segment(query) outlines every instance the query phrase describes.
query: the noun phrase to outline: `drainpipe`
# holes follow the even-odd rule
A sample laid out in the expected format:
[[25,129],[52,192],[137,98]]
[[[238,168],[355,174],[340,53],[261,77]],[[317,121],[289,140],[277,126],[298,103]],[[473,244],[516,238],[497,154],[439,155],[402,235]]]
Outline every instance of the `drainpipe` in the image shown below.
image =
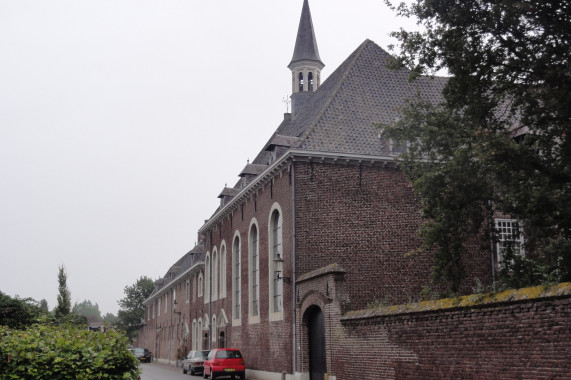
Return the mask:
[[[208,306],[209,314],[208,327],[209,325],[208,347],[210,351],[211,349],[212,335],[212,324],[211,326],[212,314],[211,309],[212,303],[212,263],[212,254],[209,259],[209,302]],[[210,249],[212,249],[212,228],[210,231],[210,238],[209,236],[210,244]]]
[[296,346],[297,342],[296,335],[296,225],[295,223],[296,219],[295,208],[296,204],[295,183],[295,167],[293,159],[291,164],[292,208],[292,281],[293,285],[292,290],[292,303],[293,325],[292,327],[293,331],[292,349],[293,357],[293,361],[292,379],[295,378],[296,368]]
[[494,230],[493,217],[492,204],[491,200],[488,200],[488,212],[489,226],[490,244],[490,248],[492,276],[492,288],[495,293],[496,290],[496,282],[494,252]]

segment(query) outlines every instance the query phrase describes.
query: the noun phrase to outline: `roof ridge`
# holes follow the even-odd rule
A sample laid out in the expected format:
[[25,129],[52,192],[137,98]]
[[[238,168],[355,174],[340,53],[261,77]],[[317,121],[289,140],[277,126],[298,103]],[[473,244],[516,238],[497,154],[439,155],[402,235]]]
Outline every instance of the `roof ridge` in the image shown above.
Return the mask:
[[340,67],[352,56],[351,60],[342,76],[332,91],[329,97],[315,118],[313,123],[299,136],[300,140],[297,145],[301,146],[303,143],[315,128],[322,116],[338,93],[340,88],[347,78],[354,67],[355,64],[367,45],[370,43],[375,43],[370,40],[366,39],[355,51],[347,60],[341,63]]

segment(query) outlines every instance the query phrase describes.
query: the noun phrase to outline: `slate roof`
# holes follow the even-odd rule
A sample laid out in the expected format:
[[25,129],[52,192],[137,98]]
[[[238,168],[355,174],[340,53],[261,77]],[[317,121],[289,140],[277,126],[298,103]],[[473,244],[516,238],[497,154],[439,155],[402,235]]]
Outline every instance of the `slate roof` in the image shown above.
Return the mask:
[[304,0],[295,46],[293,56],[289,66],[291,66],[294,62],[306,60],[317,61],[323,66],[323,64],[320,58],[309,7],[308,0]]
[[227,187],[225,187],[219,195],[218,198],[224,197],[227,196],[233,197],[239,193],[239,189]]
[[391,123],[400,116],[398,108],[405,104],[406,99],[412,99],[418,94],[426,100],[437,102],[442,100],[441,93],[447,79],[442,77],[421,77],[410,83],[408,79],[410,72],[406,70],[394,70],[386,66],[391,56],[374,42],[367,39],[336,69],[318,89],[303,109],[299,111],[291,121],[287,130],[282,130],[281,134],[301,137],[296,147],[306,150],[373,155],[386,155],[386,145],[378,137],[378,131],[373,127],[374,123]]
[[409,79],[410,71],[402,69],[397,71],[386,66],[391,56],[373,41],[365,40],[323,83],[312,96],[305,106],[291,118],[285,118],[253,162],[267,165],[268,155],[265,151],[278,139],[282,141],[287,138],[292,148],[301,150],[386,156],[390,154],[388,142],[378,136],[379,132],[373,125],[377,123],[391,123],[400,117],[399,108],[405,105],[406,99],[414,99],[418,94],[424,99],[437,103],[443,100],[442,91],[448,78],[443,77],[420,77],[410,83]]
[[159,292],[163,288],[167,286],[180,275],[198,263],[204,262],[205,254],[205,248],[203,242],[201,242],[184,255],[175,263],[169,268],[164,277],[156,281],[156,285],[155,288],[147,300]]

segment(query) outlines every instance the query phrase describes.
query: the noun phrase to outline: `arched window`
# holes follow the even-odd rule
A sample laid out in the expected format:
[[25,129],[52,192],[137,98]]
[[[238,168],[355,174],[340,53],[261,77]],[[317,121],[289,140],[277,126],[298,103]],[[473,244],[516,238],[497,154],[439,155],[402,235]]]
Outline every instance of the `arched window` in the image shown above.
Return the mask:
[[226,279],[226,246],[224,243],[221,245],[220,254],[220,288],[220,298],[225,298],[226,296],[226,286],[227,288]]
[[299,90],[299,92],[303,92],[304,90],[304,82],[303,73],[300,72],[298,76]]
[[188,303],[190,302],[190,281],[188,278],[186,281],[186,290],[185,294],[186,298],[185,297],[186,303]]
[[192,323],[192,327],[191,346],[192,350],[197,350],[197,322],[195,318]]
[[197,337],[196,345],[197,345],[196,349],[198,350],[202,350],[202,321],[201,317],[198,321],[196,339]]
[[249,274],[250,294],[249,315],[253,317],[259,317],[259,238],[258,229],[256,224],[252,224],[250,228],[249,239],[249,267],[250,269]]
[[209,302],[210,300],[210,283],[211,275],[210,277],[211,269],[211,261],[209,253],[206,254],[205,262],[205,266],[204,285],[204,299],[205,303]]
[[168,309],[168,293],[165,293],[164,298],[164,312],[167,313]]
[[202,273],[199,273],[198,278],[198,297],[202,297],[203,295],[203,277]]
[[241,320],[241,258],[240,237],[235,235],[233,242],[232,249],[232,300],[233,320]]
[[214,249],[212,257],[212,300],[216,300],[218,297],[218,276],[219,272],[218,263],[218,254],[216,250],[217,249]]
[[[217,330],[217,326],[216,315],[213,315],[212,318],[212,342],[214,343],[216,342]],[[215,346],[214,344],[213,346]]]
[[313,74],[314,73],[310,72],[308,74],[308,91],[312,92],[314,87]]
[[269,276],[270,280],[268,284],[269,286],[270,320],[282,319],[281,315],[283,306],[283,273],[282,275],[283,267],[282,234],[282,217],[279,205],[275,202],[271,212],[268,226],[269,242]]

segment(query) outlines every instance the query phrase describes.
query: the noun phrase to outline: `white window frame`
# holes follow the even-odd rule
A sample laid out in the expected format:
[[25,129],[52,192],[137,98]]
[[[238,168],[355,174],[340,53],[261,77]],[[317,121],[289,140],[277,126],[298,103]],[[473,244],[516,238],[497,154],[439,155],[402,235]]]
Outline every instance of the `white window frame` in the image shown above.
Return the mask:
[[[261,307],[260,302],[260,281],[259,260],[260,248],[259,250],[260,242],[260,229],[257,220],[253,217],[248,230],[248,259],[249,289],[248,288],[249,299],[248,306],[249,324],[259,323]],[[254,227],[255,229],[255,235],[254,232]]]
[[198,275],[198,284],[197,288],[198,297],[202,297],[203,295],[203,285],[204,281],[202,272],[201,271]]
[[239,232],[236,231],[232,240],[232,284],[231,288],[232,294],[232,313],[231,311],[233,325],[241,325],[242,305],[241,281],[242,277],[241,272],[242,268],[241,245],[241,238]]
[[209,302],[210,300],[210,281],[211,261],[210,252],[207,252],[205,259],[205,264],[204,285],[204,302],[205,304]]
[[[496,218],[494,221],[497,237],[496,249],[497,255],[498,265],[502,267],[503,257],[503,242],[508,241],[513,241],[515,245],[516,255],[525,256],[524,246],[524,240],[521,223],[519,223],[516,219],[500,218]],[[516,225],[519,227],[519,231],[518,235],[516,239],[508,239],[509,235],[514,236],[514,229]]]
[[214,344],[216,342],[217,330],[216,332],[217,327],[216,314],[212,315],[212,329],[211,340]]
[[192,350],[197,350],[197,338],[196,340],[197,334],[197,321],[195,318],[192,323],[192,331],[191,344]]
[[227,257],[227,252],[226,245],[225,241],[222,241],[219,256],[220,272],[219,281],[220,279],[219,294],[219,298],[222,299],[226,297],[227,284],[226,281],[226,275],[227,267],[226,269]]
[[211,261],[212,269],[211,271],[212,275],[212,301],[214,301],[218,299],[218,270],[219,272],[218,263],[218,252],[216,246],[213,250]]
[[[269,317],[270,321],[283,320],[283,279],[277,280],[278,272],[283,278],[283,261],[277,261],[279,254],[279,259],[284,260],[283,243],[283,214],[280,206],[276,201],[270,210],[268,222],[268,281],[269,293],[268,291]],[[278,225],[275,227],[274,216],[278,214]],[[276,301],[278,302],[277,308]]]

